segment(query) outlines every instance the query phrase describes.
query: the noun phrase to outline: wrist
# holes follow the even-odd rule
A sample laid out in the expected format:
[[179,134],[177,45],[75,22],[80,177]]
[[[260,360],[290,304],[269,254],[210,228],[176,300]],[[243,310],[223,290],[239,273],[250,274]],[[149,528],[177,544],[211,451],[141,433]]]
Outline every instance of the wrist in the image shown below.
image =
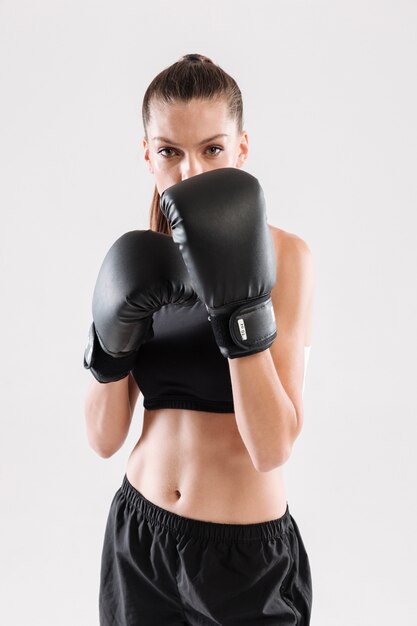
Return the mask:
[[100,342],[93,322],[90,327],[87,343],[84,354],[84,368],[89,369],[98,382],[103,383],[115,382],[124,378],[128,375],[132,368],[136,359],[137,352],[135,351],[123,356],[110,356],[103,348]]
[[275,317],[270,293],[238,304],[230,304],[216,308],[207,308],[216,342],[223,356],[229,358],[234,358],[251,355],[269,348],[275,339],[277,334]]

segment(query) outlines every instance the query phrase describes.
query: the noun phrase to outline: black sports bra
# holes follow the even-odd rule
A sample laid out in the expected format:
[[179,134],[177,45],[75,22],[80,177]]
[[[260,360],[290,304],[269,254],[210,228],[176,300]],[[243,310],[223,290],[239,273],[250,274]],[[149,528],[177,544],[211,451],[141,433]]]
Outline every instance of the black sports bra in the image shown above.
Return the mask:
[[195,303],[187,306],[170,304],[164,306],[153,315],[153,325],[154,337],[140,347],[132,373],[144,397],[143,407],[147,409],[168,408],[180,408],[203,411],[227,413],[234,413],[234,406],[228,360],[222,356],[215,340],[204,303],[199,298]]

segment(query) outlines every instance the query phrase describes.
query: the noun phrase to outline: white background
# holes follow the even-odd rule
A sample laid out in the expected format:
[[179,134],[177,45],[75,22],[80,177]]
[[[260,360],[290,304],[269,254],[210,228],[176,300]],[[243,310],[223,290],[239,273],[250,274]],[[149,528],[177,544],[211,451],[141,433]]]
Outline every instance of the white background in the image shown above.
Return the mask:
[[223,1],[2,0],[0,4],[1,326],[1,622],[7,626],[97,626],[99,568],[104,528],[111,499],[122,481],[128,455],[141,431],[142,399],[138,404],[131,432],[123,448],[109,460],[100,459],[87,445],[83,409],[84,397],[92,375],[82,367],[82,357],[91,317],[91,296],[99,266],[110,244],[126,230],[147,228],[153,181],[142,160],[140,111],[144,92],[154,75],[186,53],[205,53],[237,79],[243,93],[251,153],[245,169],[260,178],[268,204],[268,222],[302,237],[315,255],[317,279],[312,346],[306,381],[304,429],[285,468],[289,504],[304,539],[313,572],[313,626],[391,626],[415,620],[416,508],[416,277],[417,5],[413,0]]

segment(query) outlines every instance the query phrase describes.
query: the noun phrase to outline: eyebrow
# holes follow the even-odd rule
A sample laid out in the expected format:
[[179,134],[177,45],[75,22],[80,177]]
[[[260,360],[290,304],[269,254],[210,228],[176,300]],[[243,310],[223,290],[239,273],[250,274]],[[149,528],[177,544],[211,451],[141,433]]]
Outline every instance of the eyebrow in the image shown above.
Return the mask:
[[[230,135],[224,134],[217,134],[213,136],[206,139],[205,139],[197,144],[198,145],[202,145],[206,143],[210,142],[220,137],[227,137]],[[166,138],[161,136],[157,136],[152,138],[155,141],[159,140],[160,141],[164,142],[176,147],[179,147],[179,145],[169,139]]]

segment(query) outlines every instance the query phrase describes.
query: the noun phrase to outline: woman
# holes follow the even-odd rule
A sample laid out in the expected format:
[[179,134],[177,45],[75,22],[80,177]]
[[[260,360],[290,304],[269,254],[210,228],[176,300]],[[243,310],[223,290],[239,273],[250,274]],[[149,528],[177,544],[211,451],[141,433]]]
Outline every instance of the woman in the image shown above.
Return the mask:
[[[94,375],[85,406],[89,444],[101,457],[110,457],[124,444],[140,390],[144,397],[143,432],[129,458],[124,480],[111,505],[103,547],[100,592],[100,625],[264,625],[309,625],[312,597],[310,565],[297,524],[289,512],[282,471],[303,425],[302,393],[311,334],[314,273],[311,253],[303,239],[266,223],[261,191],[255,179],[241,170],[248,156],[248,135],[243,129],[241,92],[233,79],[204,55],[189,54],[160,73],[150,84],[143,100],[144,158],[156,184],[151,210],[150,230],[129,232],[111,247],[100,271],[93,298],[93,323],[84,362]],[[225,340],[232,316],[241,337]],[[235,290],[250,280],[250,293],[243,299]],[[245,331],[256,336],[249,349],[245,344]],[[218,299],[229,289],[229,298],[218,308]],[[258,294],[253,291],[257,283],[263,284]],[[235,316],[237,299],[242,306]]]

